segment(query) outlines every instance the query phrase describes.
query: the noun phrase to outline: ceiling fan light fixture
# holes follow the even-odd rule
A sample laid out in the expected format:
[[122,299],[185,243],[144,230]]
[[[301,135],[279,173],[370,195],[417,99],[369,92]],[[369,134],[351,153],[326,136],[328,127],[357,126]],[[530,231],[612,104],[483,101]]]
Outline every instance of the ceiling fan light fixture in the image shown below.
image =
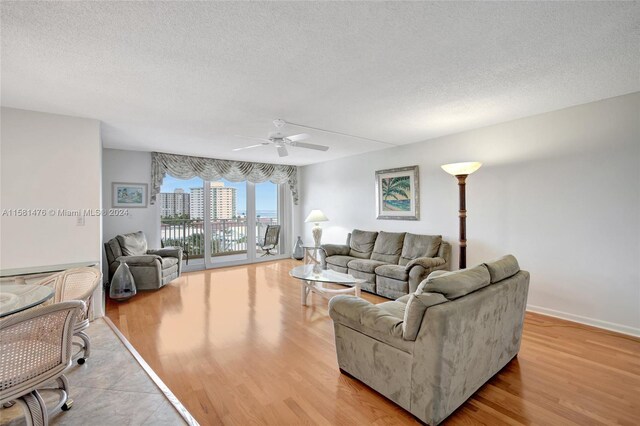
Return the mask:
[[330,148],[326,146],[306,143],[301,141],[309,139],[311,136],[305,133],[297,134],[286,136],[280,130],[288,123],[281,119],[276,119],[272,121],[278,132],[273,133],[269,133],[268,139],[248,136],[237,136],[244,138],[258,140],[262,141],[260,144],[239,148],[233,149],[233,151],[238,151],[262,146],[272,144],[277,148],[277,152],[280,157],[288,156],[287,145],[291,147],[296,147],[310,149],[320,151],[326,151]]

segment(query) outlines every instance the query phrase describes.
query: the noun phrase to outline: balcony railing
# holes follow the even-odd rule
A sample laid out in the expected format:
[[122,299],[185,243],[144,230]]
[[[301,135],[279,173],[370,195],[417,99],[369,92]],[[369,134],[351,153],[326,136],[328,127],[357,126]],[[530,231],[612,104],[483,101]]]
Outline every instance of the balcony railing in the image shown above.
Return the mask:
[[[161,238],[163,246],[179,246],[188,251],[190,259],[203,258],[205,253],[204,221],[192,219],[175,219],[161,218]],[[247,221],[245,217],[236,219],[215,219],[211,221],[211,256],[218,256],[247,253]],[[270,224],[277,224],[277,218],[257,218],[256,227],[256,244],[260,242],[264,237],[266,226]]]

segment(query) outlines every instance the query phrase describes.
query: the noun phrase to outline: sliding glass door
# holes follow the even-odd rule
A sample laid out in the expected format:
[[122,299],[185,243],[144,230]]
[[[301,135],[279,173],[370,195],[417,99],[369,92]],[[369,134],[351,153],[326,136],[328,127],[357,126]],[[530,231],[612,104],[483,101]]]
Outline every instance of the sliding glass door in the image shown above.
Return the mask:
[[222,180],[209,182],[200,179],[182,180],[167,176],[164,180],[159,198],[161,221],[161,239],[163,246],[181,246],[185,251],[184,270],[190,270],[272,259],[285,253],[285,230],[283,224],[284,199],[283,194],[285,190],[284,186],[268,182],[257,184]]
[[212,267],[222,263],[249,261],[248,244],[247,194],[248,190],[248,182],[231,182],[223,180],[213,182],[205,182],[205,201],[209,211],[208,215],[209,219],[204,234],[208,236],[207,252],[205,258],[207,259],[206,266]]

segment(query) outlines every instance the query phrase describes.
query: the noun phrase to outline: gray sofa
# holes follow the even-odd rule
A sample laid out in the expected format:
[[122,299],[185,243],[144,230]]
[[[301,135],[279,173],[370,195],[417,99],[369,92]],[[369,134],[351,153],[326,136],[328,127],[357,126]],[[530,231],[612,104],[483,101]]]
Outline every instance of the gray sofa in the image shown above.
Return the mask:
[[122,260],[127,263],[134,278],[137,289],[142,290],[158,289],[180,276],[182,267],[182,248],[168,247],[155,250],[148,249],[146,237],[142,231],[133,233],[118,235],[104,244],[109,271],[109,282]]
[[450,245],[442,240],[441,235],[422,235],[407,233],[371,232],[354,229],[348,236],[346,245],[326,244],[321,246],[323,250],[320,250],[323,267],[352,275],[365,281],[362,285],[362,290],[394,299],[415,291],[419,283],[433,271],[448,269],[450,262]]
[[520,269],[516,259],[509,255],[499,260],[456,272],[436,271],[422,282],[414,293],[402,297],[397,300],[374,305],[360,298],[340,295],[329,300],[329,311],[334,323],[338,364],[342,371],[358,379],[407,410],[422,421],[432,425],[440,423],[513,358],[519,351],[529,284],[529,273]]

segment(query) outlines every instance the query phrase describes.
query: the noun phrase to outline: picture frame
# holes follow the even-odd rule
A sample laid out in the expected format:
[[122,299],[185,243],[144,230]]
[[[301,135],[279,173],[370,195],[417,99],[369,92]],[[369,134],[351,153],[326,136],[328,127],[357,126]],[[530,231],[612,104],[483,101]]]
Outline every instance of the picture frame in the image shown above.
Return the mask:
[[148,205],[148,184],[144,183],[112,182],[112,207],[117,208],[146,208]]
[[376,197],[377,219],[388,220],[419,220],[420,214],[419,191],[419,167],[417,165],[413,166],[375,171],[375,185]]

